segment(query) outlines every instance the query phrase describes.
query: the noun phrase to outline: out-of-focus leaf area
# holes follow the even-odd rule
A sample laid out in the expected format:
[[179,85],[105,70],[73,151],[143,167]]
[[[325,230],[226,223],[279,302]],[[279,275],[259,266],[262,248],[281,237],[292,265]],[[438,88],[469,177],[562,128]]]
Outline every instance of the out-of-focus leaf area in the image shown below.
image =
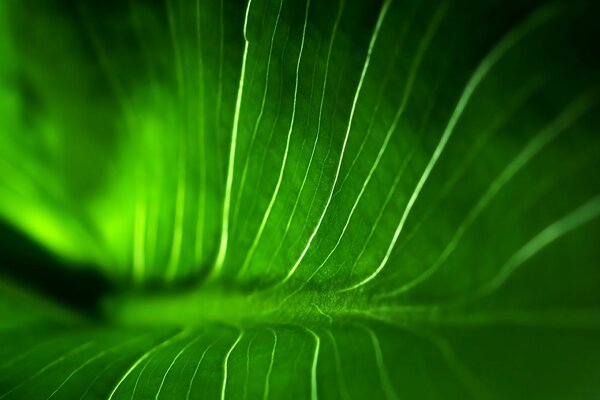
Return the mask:
[[600,395],[600,108],[599,6],[596,1],[215,0],[3,0],[0,9],[0,399],[597,399]]

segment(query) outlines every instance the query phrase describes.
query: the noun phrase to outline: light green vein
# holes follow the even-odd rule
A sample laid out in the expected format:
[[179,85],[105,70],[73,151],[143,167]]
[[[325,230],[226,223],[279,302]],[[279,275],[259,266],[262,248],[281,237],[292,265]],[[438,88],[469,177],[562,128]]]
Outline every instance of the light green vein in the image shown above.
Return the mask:
[[300,255],[288,273],[279,284],[283,284],[289,280],[295,272],[311,246],[313,241],[319,230],[323,220],[328,211],[339,175],[344,156],[346,146],[351,129],[358,100],[370,62],[372,53],[379,33],[385,17],[390,5],[391,0],[386,0],[383,4],[370,40],[365,60],[355,94],[353,100],[349,118],[348,126],[346,130],[335,175],[325,206],[315,227]]
[[387,399],[399,399],[391,383],[390,379],[383,357],[383,353],[377,336],[373,330],[363,325],[363,327],[366,331],[371,339],[374,351],[376,363],[379,371],[380,381],[385,394]]
[[121,378],[119,380],[109,395],[107,400],[111,400],[119,388],[122,384],[133,371],[143,362],[151,356],[157,351],[164,347],[168,346],[170,344],[181,337],[183,337],[189,333],[186,329],[181,331],[155,346],[146,352],[134,362]]
[[247,26],[252,0],[249,0],[247,5],[243,30],[245,43],[243,52],[242,63],[234,114],[231,143],[230,149],[223,209],[221,228],[221,233],[218,251],[212,273],[213,276],[219,276],[226,257],[228,243],[229,223],[231,200],[231,195],[233,179],[237,139],[241,106],[243,93],[249,42],[247,36]]
[[104,368],[95,374],[94,379],[89,382],[86,389],[80,397],[80,400],[83,400],[88,394],[94,385],[106,371],[107,371],[112,367],[122,360],[126,358],[127,357],[121,357],[119,358],[115,357],[108,363],[104,366]]
[[499,288],[518,268],[538,253],[561,237],[591,221],[600,215],[600,196],[596,196],[581,206],[550,225],[540,232],[522,247],[501,267],[496,275],[486,284],[479,291],[480,295],[488,294]]
[[225,400],[225,396],[227,384],[228,374],[228,364],[230,356],[236,347],[242,339],[244,335],[244,331],[241,329],[239,334],[235,341],[226,353],[223,365],[223,380],[221,390],[221,400]]
[[248,266],[260,241],[273,207],[278,196],[286,167],[292,133],[294,128],[296,112],[300,67],[304,48],[310,3],[310,0],[306,2],[305,16],[299,53],[296,65],[296,71],[294,91],[292,112],[290,124],[286,140],[286,144],[277,182],[267,208],[262,218],[261,223],[251,246],[247,253],[241,268],[242,274]]
[[[308,175],[309,168],[307,168],[304,174],[303,180],[295,200],[294,205],[286,223],[284,231],[277,247],[266,264],[267,265],[266,270],[269,271],[273,262],[280,252],[288,235],[295,214],[300,201],[302,192]],[[311,81],[311,89],[309,101],[309,109],[307,114],[306,130],[309,126],[313,102],[313,97],[317,67],[319,61],[317,55],[315,55],[315,59]],[[301,147],[300,154],[303,154],[303,150],[308,137],[308,135],[305,135]],[[298,162],[293,175],[293,180],[294,182],[301,162]],[[313,149],[308,163],[312,162],[312,157],[316,143],[316,140],[313,145]],[[318,54],[320,46],[320,42],[318,42],[315,54]]]
[[271,38],[265,76],[265,81],[261,104],[258,116],[254,125],[249,146],[248,154],[245,160],[237,196],[236,198],[234,216],[234,221],[237,220],[239,213],[239,209],[241,205],[241,200],[245,186],[249,166],[249,162],[251,157],[257,133],[261,123],[265,108],[269,84],[270,72],[273,50],[275,42],[275,39],[279,25],[280,18],[283,5],[283,0],[280,1],[274,28]]
[[347,387],[343,372],[342,364],[338,347],[337,341],[332,331],[330,330],[326,330],[326,333],[331,340],[334,356],[336,368],[336,372],[338,376],[338,380],[341,399],[342,398],[345,400],[351,399]]
[[[280,250],[284,243],[305,187],[306,182],[313,162],[317,146],[320,136],[322,120],[322,116],[329,74],[330,62],[335,40],[345,4],[345,0],[341,0],[337,12],[333,26],[331,38],[329,42],[328,50],[325,63],[325,68],[319,110],[319,114],[316,133],[307,167],[305,171],[301,185],[289,218],[287,222],[285,230],[277,249],[274,253],[272,258],[268,264],[269,267]],[[319,59],[316,55],[315,59]]]
[[139,336],[130,340],[111,347],[103,350],[87,360],[77,368],[71,372],[55,390],[48,396],[46,400],[48,400],[55,396],[68,382],[75,375],[89,365],[95,361],[116,350],[126,346],[135,341],[139,340]]
[[[156,355],[157,354],[154,354],[145,360],[143,365],[139,371],[139,372],[135,381],[132,389],[131,392],[130,400],[134,400],[136,396],[136,394],[139,384],[141,378],[144,374],[146,370],[153,360]],[[157,366],[155,362],[153,365],[152,363],[152,368],[155,370]],[[150,374],[154,371],[151,371],[150,373]]]
[[394,76],[398,74],[398,69],[396,64],[398,57],[402,52],[401,50],[405,50],[405,39],[414,21],[414,17],[418,7],[415,6],[411,8],[410,16],[407,21],[402,23],[402,31],[399,35],[393,53],[389,58],[389,63],[385,75],[381,81],[378,89],[379,93],[377,97],[376,103],[370,115],[369,122],[366,129],[366,132],[361,142],[358,150],[355,156],[352,160],[333,197],[338,195],[345,186],[346,182],[352,174],[353,170],[361,156],[373,131],[373,126],[375,123],[385,95],[389,92],[390,79]]
[[[536,77],[533,81],[526,85],[520,90],[516,94],[510,103],[503,108],[502,112],[498,113],[489,125],[482,129],[482,133],[478,137],[460,164],[453,172],[451,176],[440,191],[436,200],[432,201],[427,210],[417,223],[415,223],[411,231],[406,236],[403,242],[398,244],[397,252],[401,252],[404,247],[417,233],[425,223],[427,219],[439,204],[442,199],[451,192],[459,180],[470,166],[471,162],[488,141],[513,115],[515,111],[523,107],[525,103],[547,80]],[[398,274],[391,274],[390,276],[378,281],[379,285],[396,278]]]
[[28,377],[23,381],[19,384],[13,387],[9,390],[0,396],[0,400],[4,398],[10,394],[21,388],[27,383],[37,377],[41,375],[51,368],[60,363],[70,356],[78,353],[87,348],[91,346],[95,342],[92,340],[78,346],[62,355],[57,358],[43,367],[39,370]]
[[304,328],[315,340],[315,348],[312,361],[311,368],[311,400],[318,400],[317,376],[317,372],[318,362],[320,350],[320,338],[315,332],[308,328]]
[[25,358],[26,358],[31,354],[36,352],[47,345],[58,340],[57,336],[53,338],[46,341],[40,342],[24,351],[19,353],[17,356],[9,360],[5,360],[5,362],[0,365],[0,369],[5,369]]
[[189,400],[191,395],[192,387],[203,360],[208,351],[213,347],[218,340],[218,339],[209,344],[203,352],[197,364],[189,383],[187,392],[186,396],[186,400]]
[[444,250],[432,265],[414,279],[391,292],[381,296],[384,297],[392,296],[404,293],[423,282],[438,270],[451,255],[468,229],[491,201],[510,180],[536,155],[541,151],[553,140],[567,129],[591,108],[594,99],[585,94],[574,101],[554,120],[528,143],[523,149],[492,183],[488,189],[458,228],[454,235]]
[[367,187],[380,163],[383,156],[402,116],[412,92],[413,85],[422,60],[437,29],[447,9],[448,3],[444,3],[437,11],[431,21],[415,55],[400,104],[393,121],[387,132],[382,145],[375,160],[372,165],[365,180],[364,180],[359,193],[353,204],[349,214],[335,244],[324,260],[315,271],[311,277],[320,271],[325,265],[330,258],[336,251],[344,236],[361,199],[365,192]]
[[343,290],[353,290],[365,285],[374,279],[384,268],[388,262],[399,236],[403,229],[406,221],[420,193],[447,144],[458,122],[476,89],[489,72],[506,53],[525,36],[551,18],[557,15],[557,8],[548,6],[536,12],[507,34],[480,63],[467,83],[444,131],[409,200],[402,215],[385,255],[376,269],[369,276]]
[[272,333],[274,337],[274,342],[272,350],[269,364],[265,379],[265,382],[263,396],[263,400],[267,400],[269,396],[270,386],[270,379],[273,369],[278,338],[276,331],[272,329],[269,329]]
[[243,400],[247,400],[248,391],[248,387],[250,371],[251,361],[251,350],[254,343],[257,337],[256,333],[249,342],[246,351],[246,360],[245,371],[243,391]]
[[499,398],[492,393],[464,364],[460,359],[449,342],[438,334],[421,331],[417,332],[410,327],[410,332],[415,332],[427,338],[437,348],[448,367],[467,390],[472,398],[481,399],[497,399]]
[[165,383],[166,379],[172,368],[180,357],[184,354],[184,352],[188,349],[194,344],[198,342],[203,336],[198,336],[192,340],[181,349],[176,355],[168,367],[162,379],[154,399],[158,400],[160,394]]
[[[281,116],[281,112],[283,101],[284,86],[285,80],[280,78],[277,107],[276,116],[274,119],[269,132],[266,149],[269,149],[272,145],[273,141]],[[290,28],[288,25],[285,35],[285,40],[280,57],[280,74],[283,75],[285,67],[284,61],[287,52],[290,39]],[[263,177],[267,158],[265,154],[262,158],[258,176]],[[246,228],[249,223],[253,223],[253,218],[246,218],[238,231],[242,232],[246,232]],[[249,209],[254,209],[256,198],[254,197],[254,203],[247,208]]]

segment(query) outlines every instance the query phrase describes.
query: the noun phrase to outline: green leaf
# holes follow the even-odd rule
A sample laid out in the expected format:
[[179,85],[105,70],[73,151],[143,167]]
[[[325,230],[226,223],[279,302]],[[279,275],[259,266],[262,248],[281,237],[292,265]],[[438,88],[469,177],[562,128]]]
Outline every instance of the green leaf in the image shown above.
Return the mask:
[[0,260],[0,399],[374,398],[391,399],[595,399],[600,389],[600,245],[600,127],[597,5],[590,1],[448,1],[444,2],[251,0],[247,3],[220,0],[36,1],[7,0],[0,5],[0,201],[2,256]]

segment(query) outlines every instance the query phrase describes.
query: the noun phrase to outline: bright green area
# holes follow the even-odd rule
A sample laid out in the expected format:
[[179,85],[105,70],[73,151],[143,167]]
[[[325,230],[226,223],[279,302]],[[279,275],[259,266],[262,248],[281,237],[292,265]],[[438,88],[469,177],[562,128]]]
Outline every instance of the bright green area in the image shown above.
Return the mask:
[[[0,3],[0,218],[53,256],[47,261],[65,277],[92,269],[116,287],[99,301],[102,321],[58,304],[43,293],[10,279],[0,278],[0,399],[190,399],[194,398],[275,399],[596,399],[600,390],[600,102],[597,7],[594,1],[406,1],[192,0],[59,1],[9,0]],[[67,290],[78,280],[49,282]],[[1,260],[3,272],[13,269],[12,260]],[[1,237],[7,252],[12,241]]]

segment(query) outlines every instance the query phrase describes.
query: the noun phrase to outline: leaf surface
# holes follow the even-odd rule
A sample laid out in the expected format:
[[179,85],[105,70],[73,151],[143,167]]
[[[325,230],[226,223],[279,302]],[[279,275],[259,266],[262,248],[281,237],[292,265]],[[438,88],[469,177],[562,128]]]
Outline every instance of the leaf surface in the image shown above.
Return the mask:
[[596,399],[600,374],[600,271],[600,205],[599,66],[595,48],[597,6],[591,2],[490,1],[402,2],[252,0],[248,3],[211,0],[60,1],[55,4],[13,0],[0,4],[0,215],[3,221],[0,291],[0,399],[380,398],[385,399]]

